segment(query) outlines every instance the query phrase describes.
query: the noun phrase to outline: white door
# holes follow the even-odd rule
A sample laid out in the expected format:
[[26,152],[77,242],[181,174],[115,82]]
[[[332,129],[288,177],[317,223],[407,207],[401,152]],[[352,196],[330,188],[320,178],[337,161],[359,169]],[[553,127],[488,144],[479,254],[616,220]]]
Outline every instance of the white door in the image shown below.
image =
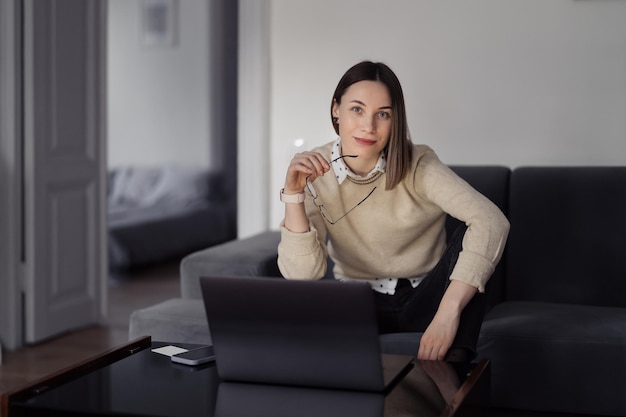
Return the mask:
[[69,330],[98,322],[104,313],[106,304],[105,191],[106,159],[105,120],[105,38],[106,0],[25,0],[23,4],[24,103],[24,266],[25,342],[36,342]]

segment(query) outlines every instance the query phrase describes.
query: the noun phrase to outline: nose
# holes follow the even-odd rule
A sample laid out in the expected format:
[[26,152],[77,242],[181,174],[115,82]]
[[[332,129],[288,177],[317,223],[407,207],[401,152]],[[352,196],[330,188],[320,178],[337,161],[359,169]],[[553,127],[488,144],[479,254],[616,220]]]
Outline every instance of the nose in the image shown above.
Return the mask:
[[373,117],[363,117],[362,120],[362,130],[366,132],[374,132],[376,131],[376,127],[375,118]]

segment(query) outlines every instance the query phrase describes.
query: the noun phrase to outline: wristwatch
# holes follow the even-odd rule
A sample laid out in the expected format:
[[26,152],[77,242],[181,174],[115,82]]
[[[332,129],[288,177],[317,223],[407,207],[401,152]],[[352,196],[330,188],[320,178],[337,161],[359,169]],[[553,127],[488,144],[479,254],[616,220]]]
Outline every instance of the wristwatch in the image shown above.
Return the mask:
[[305,198],[305,193],[303,192],[296,194],[286,194],[284,193],[284,189],[280,189],[280,201],[284,203],[291,204],[299,204],[304,202]]

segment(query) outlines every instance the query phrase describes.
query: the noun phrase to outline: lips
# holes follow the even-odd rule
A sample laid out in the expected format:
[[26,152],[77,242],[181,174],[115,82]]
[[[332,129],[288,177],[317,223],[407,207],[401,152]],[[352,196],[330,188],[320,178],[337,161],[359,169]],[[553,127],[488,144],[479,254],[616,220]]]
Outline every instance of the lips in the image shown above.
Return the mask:
[[354,139],[358,144],[366,146],[370,146],[375,145],[377,141],[364,138],[354,137]]

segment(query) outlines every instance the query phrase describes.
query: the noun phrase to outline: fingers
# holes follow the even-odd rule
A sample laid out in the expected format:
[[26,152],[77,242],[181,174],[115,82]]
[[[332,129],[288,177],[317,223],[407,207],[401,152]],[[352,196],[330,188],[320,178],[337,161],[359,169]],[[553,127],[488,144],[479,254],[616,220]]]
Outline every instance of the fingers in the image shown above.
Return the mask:
[[447,352],[448,348],[444,348],[443,346],[438,346],[426,347],[422,348],[421,345],[418,352],[418,356],[417,356],[419,360],[437,360],[439,361],[444,359]]
[[450,347],[443,344],[436,344],[420,343],[420,347],[417,356],[418,360],[443,360],[449,348]]
[[456,315],[450,315],[442,313],[440,309],[424,332],[420,341],[420,346],[418,352],[418,359],[429,360],[443,360],[447,352],[451,346],[456,335],[458,329],[460,318]]
[[322,176],[330,169],[329,163],[324,159],[322,155],[316,152],[305,152],[296,154],[292,160],[292,164],[296,167],[302,168],[306,173],[310,175],[315,177]]
[[434,319],[421,337],[417,358],[421,360],[443,360],[447,352],[451,346],[456,333],[456,328],[455,323],[445,323],[443,326]]
[[288,168],[285,185],[285,189],[294,192],[302,192],[305,186],[307,176],[311,182],[316,178],[323,175],[330,170],[330,165],[324,158],[322,155],[316,152],[303,152],[295,155],[292,159]]

